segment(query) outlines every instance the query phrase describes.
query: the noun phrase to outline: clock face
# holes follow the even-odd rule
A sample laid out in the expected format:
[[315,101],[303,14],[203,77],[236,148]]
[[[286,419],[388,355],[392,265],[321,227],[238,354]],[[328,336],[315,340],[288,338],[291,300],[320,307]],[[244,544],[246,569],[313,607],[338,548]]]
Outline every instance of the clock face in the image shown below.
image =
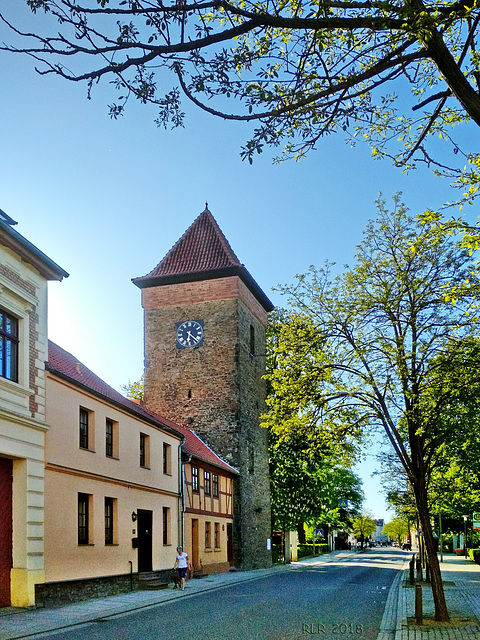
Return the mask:
[[203,320],[192,320],[181,322],[176,324],[176,342],[177,348],[197,347],[203,344]]

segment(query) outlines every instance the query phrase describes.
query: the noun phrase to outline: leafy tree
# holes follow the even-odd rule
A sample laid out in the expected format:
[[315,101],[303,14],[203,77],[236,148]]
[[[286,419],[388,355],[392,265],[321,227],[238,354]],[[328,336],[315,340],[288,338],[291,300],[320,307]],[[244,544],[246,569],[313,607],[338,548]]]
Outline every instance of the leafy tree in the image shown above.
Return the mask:
[[[287,435],[276,429],[283,419],[282,414],[273,410],[263,417],[263,426],[269,429],[269,446],[272,510],[274,529],[297,529],[302,538],[305,524],[322,526],[325,530],[330,526],[346,526],[350,515],[359,510],[363,499],[360,479],[349,470],[354,460],[351,443],[337,443],[316,437],[315,432],[308,428],[309,410],[314,410],[311,400],[311,393],[316,381],[309,377],[312,361],[316,361],[319,356],[319,349],[311,349],[317,336],[312,324],[280,309],[272,312],[267,332],[267,404],[273,408],[281,406],[275,400],[275,394],[279,392],[278,385],[273,385],[277,369],[288,369],[291,375],[286,396],[291,392],[298,406],[300,393],[308,404],[302,404],[302,414],[294,430]],[[338,507],[340,499],[348,499],[350,506],[348,513]],[[305,420],[305,426],[301,426],[300,420]]]
[[126,397],[130,399],[139,401],[143,401],[144,395],[144,376],[143,373],[139,381],[131,382],[125,385],[121,386],[122,390]]
[[438,411],[439,430],[442,435],[432,461],[432,472],[430,480],[430,497],[433,511],[462,521],[462,515],[477,510],[480,502],[480,442],[478,435],[480,428],[480,339],[476,337],[449,341],[446,350],[434,361],[431,373],[432,382],[435,381],[436,387],[432,391],[435,399],[447,393],[449,397],[448,403],[444,403],[437,409],[434,402],[431,411]]
[[390,539],[395,539],[398,543],[400,545],[404,537],[409,535],[410,529],[409,524],[407,521],[397,518],[396,518],[385,525],[382,531],[382,534],[387,535]]
[[[54,73],[73,81],[87,81],[88,93],[101,78],[110,78],[121,94],[110,108],[111,117],[121,116],[130,97],[159,106],[157,125],[181,125],[184,117],[180,101],[182,94],[203,110],[225,119],[258,123],[251,138],[241,153],[249,160],[266,145],[285,145],[285,155],[298,158],[317,145],[321,138],[337,131],[346,132],[348,140],[368,139],[375,157],[392,157],[396,165],[407,169],[424,162],[438,173],[450,176],[472,196],[477,194],[480,170],[480,157],[475,150],[462,149],[452,129],[468,121],[480,126],[479,58],[476,35],[480,18],[480,8],[476,0],[461,0],[443,3],[438,0],[374,0],[370,1],[262,0],[247,3],[234,0],[206,0],[166,3],[149,0],[25,0],[33,13],[44,12],[52,30],[41,34],[44,22],[39,20],[39,33],[24,31],[21,18],[17,24],[8,7],[1,10],[0,17],[11,32],[13,43],[2,48],[27,53],[40,63],[40,73]],[[441,138],[450,148],[444,159],[429,141]],[[169,83],[168,74],[174,74],[174,87]]]
[[302,378],[297,403],[291,370],[276,370],[271,381],[277,391],[272,411],[282,417],[277,430],[288,435],[299,427],[316,431],[316,438],[340,439],[356,431],[383,430],[405,471],[408,483],[413,492],[431,571],[436,620],[447,621],[448,615],[430,519],[428,484],[436,450],[450,431],[439,419],[440,412],[469,380],[457,374],[457,388],[450,384],[438,395],[438,381],[431,373],[431,364],[443,351],[450,338],[470,335],[473,324],[464,314],[470,300],[460,297],[455,306],[445,302],[442,290],[465,281],[472,270],[472,257],[448,236],[440,236],[408,215],[406,209],[396,196],[394,211],[388,212],[384,201],[377,201],[378,219],[368,225],[357,253],[355,266],[332,279],[328,269],[318,270],[312,267],[307,275],[299,276],[293,286],[283,288],[298,316],[315,327],[312,349],[321,351],[311,362],[311,369],[306,376],[310,379],[312,409],[304,396]]
[[365,540],[369,538],[369,536],[374,534],[376,530],[376,523],[370,515],[366,514],[361,514],[355,518],[352,523],[352,529],[353,533],[358,540],[359,537],[363,547]]
[[360,479],[349,470],[338,465],[338,457],[325,450],[312,452],[307,439],[294,435],[287,439],[281,439],[271,434],[270,453],[270,468],[272,511],[275,529],[290,530],[297,529],[302,535],[304,524],[316,524],[325,528],[332,526],[348,526],[348,514],[339,508],[339,500],[344,499],[349,500],[352,513],[360,508],[363,497]]

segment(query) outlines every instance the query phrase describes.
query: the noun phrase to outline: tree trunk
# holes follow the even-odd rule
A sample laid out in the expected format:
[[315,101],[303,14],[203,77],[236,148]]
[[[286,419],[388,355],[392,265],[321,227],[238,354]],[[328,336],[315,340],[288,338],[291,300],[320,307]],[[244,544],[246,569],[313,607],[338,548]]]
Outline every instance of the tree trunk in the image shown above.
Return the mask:
[[417,510],[421,528],[424,547],[430,569],[432,591],[435,609],[435,620],[439,622],[449,622],[450,618],[448,612],[438,556],[435,546],[429,512],[427,498],[427,492],[423,482],[420,481],[418,486],[414,488],[416,498]]
[[304,527],[304,523],[302,522],[297,525],[297,529],[298,539],[299,544],[305,544],[306,542],[306,536]]

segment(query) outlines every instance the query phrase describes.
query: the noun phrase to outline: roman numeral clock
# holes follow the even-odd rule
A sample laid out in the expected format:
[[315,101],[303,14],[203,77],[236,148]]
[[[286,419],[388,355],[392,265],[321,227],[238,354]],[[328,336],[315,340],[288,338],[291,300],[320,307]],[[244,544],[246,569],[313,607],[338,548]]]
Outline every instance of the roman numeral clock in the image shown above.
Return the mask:
[[178,349],[184,349],[190,347],[194,347],[194,348],[202,346],[204,334],[203,325],[203,320],[189,320],[191,321],[176,322],[176,345]]

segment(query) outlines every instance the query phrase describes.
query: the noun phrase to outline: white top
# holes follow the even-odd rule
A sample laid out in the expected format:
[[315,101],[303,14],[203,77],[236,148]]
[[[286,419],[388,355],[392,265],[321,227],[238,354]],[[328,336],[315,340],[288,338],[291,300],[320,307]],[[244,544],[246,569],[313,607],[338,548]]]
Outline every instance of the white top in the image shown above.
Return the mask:
[[188,554],[185,552],[180,553],[182,554],[177,554],[176,559],[177,557],[178,565],[177,563],[178,568],[188,568],[188,560],[187,562]]

